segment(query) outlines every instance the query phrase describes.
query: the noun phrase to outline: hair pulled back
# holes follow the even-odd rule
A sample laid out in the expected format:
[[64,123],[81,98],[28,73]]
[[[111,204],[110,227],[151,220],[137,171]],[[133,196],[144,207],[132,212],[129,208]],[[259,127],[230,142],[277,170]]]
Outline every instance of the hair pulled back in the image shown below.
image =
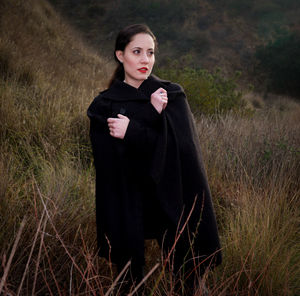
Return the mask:
[[109,88],[113,83],[116,79],[123,81],[125,78],[124,68],[122,63],[117,59],[116,55],[116,51],[120,50],[124,51],[127,45],[131,42],[133,37],[138,34],[142,33],[149,34],[153,39],[155,46],[156,49],[157,47],[157,41],[155,36],[148,26],[144,24],[134,24],[126,27],[121,30],[118,35],[116,39],[114,55],[115,61],[117,62],[117,66],[112,76],[108,85]]

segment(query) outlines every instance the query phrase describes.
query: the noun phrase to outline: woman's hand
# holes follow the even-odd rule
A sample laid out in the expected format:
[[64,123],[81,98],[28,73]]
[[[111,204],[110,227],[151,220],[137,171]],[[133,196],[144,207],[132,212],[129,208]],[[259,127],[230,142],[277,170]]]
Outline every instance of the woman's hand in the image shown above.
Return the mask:
[[151,103],[157,111],[159,113],[160,113],[166,108],[168,101],[167,92],[165,89],[161,88],[159,88],[153,93],[152,93],[150,101]]
[[123,139],[124,139],[129,122],[130,121],[129,118],[121,114],[118,114],[118,118],[108,118],[107,120],[110,133],[110,135],[116,138]]

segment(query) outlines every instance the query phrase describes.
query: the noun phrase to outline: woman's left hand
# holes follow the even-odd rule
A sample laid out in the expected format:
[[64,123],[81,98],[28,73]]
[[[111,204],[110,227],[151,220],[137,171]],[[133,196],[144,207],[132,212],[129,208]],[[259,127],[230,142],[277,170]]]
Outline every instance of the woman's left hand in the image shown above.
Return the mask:
[[107,120],[110,133],[110,135],[116,138],[123,139],[124,139],[129,122],[130,121],[129,118],[121,114],[118,114],[118,118],[108,118]]

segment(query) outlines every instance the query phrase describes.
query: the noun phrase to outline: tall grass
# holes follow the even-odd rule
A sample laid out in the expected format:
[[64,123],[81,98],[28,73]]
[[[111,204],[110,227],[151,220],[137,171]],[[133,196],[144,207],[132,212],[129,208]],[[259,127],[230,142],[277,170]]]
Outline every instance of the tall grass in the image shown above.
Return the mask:
[[[79,38],[55,13],[46,1],[5,1],[1,3],[0,58],[0,277],[0,288],[4,295],[105,295],[112,288],[116,273],[114,266],[97,256],[94,205],[94,172],[88,135],[88,120],[85,114],[91,100],[104,83],[107,64],[81,43]],[[215,117],[200,116],[197,121],[202,149],[213,194],[224,254],[224,263],[213,273],[209,272],[204,279],[212,295],[295,295],[299,294],[299,224],[299,186],[300,182],[299,149],[299,104],[287,99],[267,104],[251,118],[241,118],[231,114]],[[169,272],[162,273],[162,267],[151,270],[162,257],[155,241],[146,241],[146,270],[151,275],[145,282],[145,295],[174,295],[174,279]],[[120,282],[115,284],[114,293],[118,293]]]
[[[215,200],[224,249],[225,265],[216,272],[218,281],[224,282],[224,288],[229,284],[232,295],[296,295],[299,275],[299,238],[297,234],[299,230],[300,162],[299,139],[299,105],[291,101],[285,100],[274,103],[273,107],[267,107],[259,112],[251,119],[239,118],[230,115],[222,117],[217,120],[204,117],[199,120],[198,126],[203,150],[208,168],[209,178]],[[280,111],[283,105],[285,110]]]
[[[213,273],[208,274],[207,283],[212,295],[297,295],[299,272],[299,239],[297,235],[299,222],[299,151],[297,151],[297,122],[293,120],[299,112],[299,105],[294,105],[291,111],[265,110],[251,119],[243,119],[228,115],[217,120],[205,117],[199,118],[198,125],[202,147],[214,198],[223,246],[224,264]],[[19,163],[16,153],[11,153],[17,158],[2,157],[1,167],[6,173],[1,179],[1,187],[4,194],[1,204],[2,229],[1,256],[5,267],[22,218],[26,212],[27,219],[6,283],[6,291],[16,292],[20,286],[20,281],[26,270],[26,275],[21,292],[30,294],[33,288],[37,295],[48,292],[54,294],[93,294],[94,290],[103,295],[111,286],[115,272],[110,265],[99,259],[96,254],[95,239],[93,176],[93,169],[85,164],[86,159],[74,158],[68,155],[63,159],[48,160],[36,154],[31,157],[38,163],[38,171],[28,168],[27,172]],[[147,268],[154,266],[160,255],[156,242],[148,241],[147,246]],[[153,295],[166,295],[172,288],[172,280],[166,273]],[[159,270],[146,283],[149,294],[159,276]],[[285,138],[287,147],[278,145],[281,136]],[[32,147],[24,142],[23,149],[31,151]],[[27,271],[25,267],[31,254]]]
[[[76,33],[61,20],[46,1],[2,1],[1,5],[0,56],[0,170],[0,245],[1,271],[8,270],[8,276],[4,282],[4,291],[22,295],[29,290],[41,295],[47,293],[57,294],[69,270],[69,265],[64,263],[71,259],[65,251],[70,246],[73,253],[80,254],[78,247],[83,236],[90,249],[95,240],[94,227],[94,195],[93,188],[94,174],[88,137],[88,122],[86,116],[86,109],[91,99],[103,86],[103,79],[106,74],[106,63],[97,56],[92,50],[85,47]],[[13,260],[9,263],[8,258],[23,216],[27,217]],[[64,236],[64,247],[59,244],[56,237]]]

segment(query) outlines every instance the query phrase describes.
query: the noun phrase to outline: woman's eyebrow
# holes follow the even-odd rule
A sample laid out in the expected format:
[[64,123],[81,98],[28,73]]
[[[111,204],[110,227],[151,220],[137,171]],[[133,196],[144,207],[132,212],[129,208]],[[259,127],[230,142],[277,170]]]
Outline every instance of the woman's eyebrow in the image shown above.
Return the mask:
[[[144,48],[136,46],[130,49],[140,49],[140,50]],[[146,50],[155,50],[153,48],[149,48]]]

